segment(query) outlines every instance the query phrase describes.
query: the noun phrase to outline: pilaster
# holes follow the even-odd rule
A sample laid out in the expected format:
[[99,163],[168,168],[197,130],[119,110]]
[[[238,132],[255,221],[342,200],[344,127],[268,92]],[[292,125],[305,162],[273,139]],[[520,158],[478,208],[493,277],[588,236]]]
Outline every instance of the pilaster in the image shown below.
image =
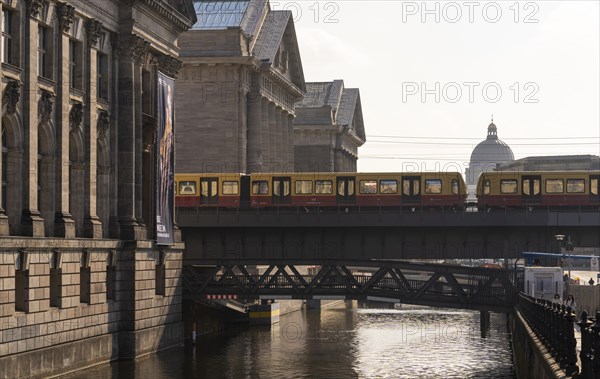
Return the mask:
[[268,129],[269,143],[267,149],[269,152],[268,172],[274,172],[278,157],[277,144],[278,140],[277,131],[277,116],[276,105],[273,101],[268,104]]
[[86,101],[87,105],[84,117],[87,121],[87,127],[84,134],[87,146],[85,159],[86,165],[86,175],[84,189],[84,236],[88,238],[101,238],[103,234],[103,226],[97,214],[97,144],[98,134],[97,130],[98,120],[97,97],[97,44],[102,31],[102,25],[98,20],[91,19],[86,22],[87,39],[86,60],[88,69],[85,76],[86,96]]
[[[9,227],[8,218],[5,213],[4,206],[0,200],[0,236],[5,236],[9,235]],[[2,163],[3,155],[4,154],[0,154],[0,179],[2,176],[2,168],[4,167]],[[0,17],[0,30],[4,30],[3,27],[3,17]],[[3,95],[4,91],[1,81],[0,82],[0,95]],[[2,193],[3,189],[0,184],[0,199],[2,199]],[[2,66],[0,63],[0,80],[2,77]],[[0,1],[0,14],[2,14],[2,4]],[[2,117],[0,117],[0,131],[2,126]]]
[[146,238],[144,230],[136,221],[136,143],[136,108],[138,104],[136,89],[136,79],[139,66],[147,51],[149,43],[140,37],[132,34],[120,34],[117,42],[118,66],[118,80],[119,84],[118,95],[119,102],[118,113],[119,136],[118,151],[118,188],[117,201],[119,232],[119,238],[127,240],[141,240]]
[[264,172],[269,170],[268,167],[270,166],[271,160],[269,129],[269,102],[265,97],[261,97],[259,101],[261,108],[261,121],[260,125],[261,131],[261,140],[262,142],[261,147],[262,161],[260,167],[260,172]]
[[24,136],[24,147],[23,163],[26,168],[25,175],[22,218],[22,233],[27,236],[44,237],[44,222],[38,209],[38,182],[37,178],[38,168],[37,150],[38,142],[38,128],[39,124],[38,115],[38,64],[37,60],[38,28],[38,22],[36,18],[40,13],[41,1],[29,0],[26,3],[26,11],[24,29],[24,68],[23,73],[25,85],[24,91],[24,110],[23,114]]
[[287,147],[288,145],[288,154],[287,158],[289,170],[291,171],[295,171],[294,148],[294,116],[288,113],[286,119],[288,134]]
[[69,52],[69,33],[73,20],[74,7],[65,3],[59,3],[57,7],[57,13],[59,17],[59,25],[56,51],[58,55],[57,92],[55,105],[56,109],[56,136],[57,140],[56,161],[56,187],[55,236],[70,238],[75,237],[75,224],[69,209],[70,186],[69,167],[69,144],[70,124],[69,120],[70,110],[70,97]]
[[260,172],[262,165],[262,147],[261,112],[261,104],[260,95],[254,94],[251,93],[248,100],[248,114],[247,133],[248,149],[247,151],[248,173],[255,172]]

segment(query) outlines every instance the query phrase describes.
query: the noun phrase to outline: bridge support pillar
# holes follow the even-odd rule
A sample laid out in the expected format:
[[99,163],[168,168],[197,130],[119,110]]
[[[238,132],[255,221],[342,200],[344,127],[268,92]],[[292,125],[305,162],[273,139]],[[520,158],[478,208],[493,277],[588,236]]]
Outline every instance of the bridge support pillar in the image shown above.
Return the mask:
[[481,338],[485,338],[489,336],[490,324],[490,312],[488,311],[480,311],[480,326]]
[[271,325],[279,322],[280,314],[280,303],[270,303],[272,304],[251,305],[249,311],[249,325]]

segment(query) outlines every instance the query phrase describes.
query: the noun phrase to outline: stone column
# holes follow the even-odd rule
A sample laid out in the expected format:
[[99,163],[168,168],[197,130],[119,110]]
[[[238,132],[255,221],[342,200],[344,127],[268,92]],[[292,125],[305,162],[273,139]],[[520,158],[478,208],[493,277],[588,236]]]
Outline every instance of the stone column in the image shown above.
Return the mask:
[[287,145],[288,143],[289,153],[287,159],[290,171],[295,171],[294,148],[294,115],[290,114],[287,114],[287,120],[288,138]]
[[248,126],[247,97],[242,85],[240,84],[236,90],[238,101],[238,146],[239,144],[238,153],[238,168],[237,172],[244,173],[248,172],[248,162],[247,158],[248,152]]
[[137,35],[129,34],[120,34],[118,42],[118,55],[119,91],[118,96],[119,100],[118,115],[119,134],[118,145],[118,189],[117,200],[119,231],[119,238],[126,240],[140,240],[145,239],[144,229],[136,222],[136,161],[137,157],[136,150],[137,145],[136,132],[137,123],[136,110],[140,93],[136,92],[139,69],[139,65],[146,54],[150,43]]
[[57,142],[56,157],[56,203],[54,235],[58,237],[75,238],[75,223],[69,209],[70,204],[69,149],[71,123],[69,118],[71,112],[70,101],[70,73],[69,58],[70,54],[69,45],[69,33],[74,19],[74,7],[65,3],[58,3],[56,10],[58,17],[58,34],[56,51],[58,58],[57,82],[56,109],[56,138]]
[[38,70],[37,50],[38,40],[38,17],[43,4],[37,0],[26,0],[26,7],[25,24],[23,30],[25,43],[22,50],[24,57],[24,67],[23,74],[25,86],[24,91],[24,110],[23,114],[24,140],[23,146],[24,150],[23,163],[26,168],[23,192],[22,233],[27,236],[44,237],[44,222],[38,209],[38,183],[37,176],[38,170],[37,151],[38,139],[38,113],[39,109]]
[[[2,197],[3,189],[2,185],[0,185],[0,236],[5,236],[9,235],[9,227],[8,218],[5,214],[4,206],[7,206],[1,202]],[[3,155],[0,151],[0,180],[2,177],[2,166]],[[0,30],[3,30],[3,17],[0,17]],[[4,89],[0,80],[0,95],[4,93]],[[2,118],[0,115],[0,132],[2,129]],[[2,78],[2,66],[0,63],[0,78]],[[2,14],[2,4],[0,1],[0,14]]]
[[275,123],[274,127],[272,131],[275,139],[275,142],[273,147],[275,152],[275,158],[273,161],[275,171],[279,172],[283,171],[283,167],[284,163],[281,159],[283,155],[283,130],[281,126],[282,122],[282,117],[281,112],[284,110],[279,106],[275,106]]
[[261,95],[257,92],[252,92],[249,94],[248,105],[248,121],[247,125],[248,131],[247,138],[248,148],[247,153],[248,173],[255,172],[261,172],[263,160],[262,148],[263,144],[261,123],[262,125],[262,106]]
[[262,159],[261,172],[268,171],[271,163],[270,141],[269,124],[269,102],[266,98],[262,97],[260,102],[261,106],[261,138],[262,142],[261,149]]
[[269,168],[268,167],[269,172],[278,171],[277,166],[278,168],[279,150],[278,128],[277,121],[278,117],[277,116],[278,111],[274,102],[269,102],[269,144],[268,149],[270,157]]
[[98,136],[97,129],[98,120],[97,97],[97,45],[102,32],[102,24],[97,20],[91,19],[86,22],[87,39],[86,60],[88,69],[85,76],[86,98],[87,106],[85,110],[86,127],[84,131],[85,140],[87,147],[85,151],[85,159],[86,165],[85,169],[84,206],[84,223],[83,228],[84,236],[88,238],[102,238],[103,234],[102,225],[97,214],[97,140]]

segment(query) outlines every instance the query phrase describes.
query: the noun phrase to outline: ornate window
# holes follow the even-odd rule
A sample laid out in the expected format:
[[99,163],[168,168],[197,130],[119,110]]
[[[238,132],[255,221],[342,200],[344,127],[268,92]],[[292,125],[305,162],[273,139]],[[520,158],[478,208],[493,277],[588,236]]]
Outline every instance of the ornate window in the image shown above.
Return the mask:
[[69,43],[69,71],[70,87],[74,89],[81,90],[83,89],[83,76],[82,72],[83,62],[83,57],[82,44],[76,40],[70,38]]
[[108,98],[108,55],[98,52],[97,55],[97,97],[101,99],[107,100]]
[[6,63],[16,65],[15,48],[14,44],[18,43],[18,38],[15,38],[15,22],[16,16],[14,11],[7,9],[3,9],[2,46],[2,58],[1,56],[2,63]]

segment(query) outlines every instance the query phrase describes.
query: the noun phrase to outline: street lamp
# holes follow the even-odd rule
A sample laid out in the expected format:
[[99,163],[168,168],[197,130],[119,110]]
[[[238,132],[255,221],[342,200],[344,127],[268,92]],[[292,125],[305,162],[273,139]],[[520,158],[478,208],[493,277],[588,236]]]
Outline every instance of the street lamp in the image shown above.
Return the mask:
[[[568,253],[568,260],[569,258],[568,267],[568,272],[569,280],[571,277],[571,253],[573,249],[573,246],[570,239],[570,235],[568,235],[567,237],[566,235],[567,241],[565,247],[565,249]],[[559,243],[559,249],[562,247],[562,243],[565,239],[565,235],[560,234],[556,235],[555,234],[555,238]]]

